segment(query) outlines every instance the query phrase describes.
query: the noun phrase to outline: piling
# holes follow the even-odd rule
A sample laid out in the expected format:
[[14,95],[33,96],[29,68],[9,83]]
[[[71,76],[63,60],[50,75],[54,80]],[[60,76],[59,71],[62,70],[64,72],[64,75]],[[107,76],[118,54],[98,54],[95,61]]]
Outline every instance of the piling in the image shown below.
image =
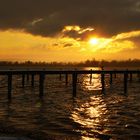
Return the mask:
[[112,85],[113,81],[113,77],[111,72],[110,74],[110,85]]
[[62,78],[62,74],[59,75],[59,79],[61,82]]
[[72,75],[72,79],[73,83],[72,81],[73,89],[73,97],[76,97],[76,93],[77,83],[77,73],[75,71]]
[[25,74],[22,74],[22,86],[24,89],[25,83]]
[[39,76],[39,97],[42,98],[44,94],[44,83],[45,77],[44,73],[40,73]]
[[129,81],[132,82],[132,76],[133,78],[132,73],[130,73],[130,77]]
[[128,88],[127,85],[128,87],[127,83],[128,77],[128,73],[125,72],[124,75],[124,93],[126,94],[128,92]]
[[68,74],[66,73],[65,77],[66,85],[68,85]]
[[[92,73],[90,75],[90,85],[92,82]],[[91,71],[92,72],[92,68]]]
[[138,76],[138,80],[140,83],[140,74],[138,69],[137,78]]
[[34,87],[34,76],[36,75],[32,74],[31,75],[31,86]]
[[101,78],[102,90],[103,95],[105,92],[105,74],[103,72],[101,75]]
[[12,89],[12,74],[8,74],[8,99],[10,100],[11,99]]
[[27,74],[27,82],[29,82],[29,74]]

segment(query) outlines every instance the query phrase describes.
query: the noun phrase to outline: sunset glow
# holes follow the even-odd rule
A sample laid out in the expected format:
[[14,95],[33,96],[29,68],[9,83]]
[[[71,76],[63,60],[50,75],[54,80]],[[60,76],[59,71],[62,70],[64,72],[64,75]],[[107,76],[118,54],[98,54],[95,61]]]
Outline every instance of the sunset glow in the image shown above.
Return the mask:
[[[131,40],[131,36],[133,38],[140,36],[140,31],[135,31],[126,33],[122,33],[112,37],[108,38],[101,37],[97,38],[98,37],[92,37],[88,40],[83,38],[82,40],[80,39],[69,37],[63,37],[61,33],[58,37],[49,37],[35,36],[31,34],[21,31],[11,30],[7,30],[9,31],[0,31],[0,50],[1,60],[23,61],[27,60],[36,61],[45,61],[49,62],[54,61],[61,61],[65,62],[74,61],[83,61],[88,59],[92,59],[94,57],[97,59],[109,59],[107,60],[116,59],[127,59],[131,57],[134,58],[139,58],[140,54],[140,52],[135,50],[139,47],[137,46],[138,42]],[[73,27],[74,26],[70,26],[64,28],[63,32],[67,30],[73,30],[78,33],[88,29],[83,29],[77,26]],[[133,51],[133,53],[129,53],[129,50]],[[126,56],[124,57],[121,56]]]
[[90,44],[93,45],[97,45],[99,43],[99,39],[97,38],[91,38],[89,41]]

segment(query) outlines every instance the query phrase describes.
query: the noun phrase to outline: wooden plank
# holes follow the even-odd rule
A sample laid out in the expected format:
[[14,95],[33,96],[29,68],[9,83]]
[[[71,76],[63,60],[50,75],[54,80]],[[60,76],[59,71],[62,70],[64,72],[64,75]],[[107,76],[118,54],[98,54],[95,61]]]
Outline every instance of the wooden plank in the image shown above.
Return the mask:
[[[45,74],[67,74],[65,73],[69,74],[73,74],[75,72],[74,70],[66,71],[68,70],[62,71],[49,71],[43,70],[45,71],[41,70],[32,70],[28,71],[24,70],[26,71],[20,70],[11,70],[13,71],[8,70],[6,71],[0,71],[0,75],[9,75],[7,74],[12,73],[12,75],[25,74],[32,74],[32,73],[36,74],[40,74],[42,72]],[[76,73],[79,74],[102,74],[100,73],[108,74],[112,73],[113,74],[122,74],[126,73],[126,70],[114,70],[116,71],[111,70],[107,70],[101,71],[103,70],[91,70],[93,71],[87,70],[77,70]],[[136,74],[140,74],[140,71],[138,70],[127,70],[128,75],[129,74],[131,73]]]

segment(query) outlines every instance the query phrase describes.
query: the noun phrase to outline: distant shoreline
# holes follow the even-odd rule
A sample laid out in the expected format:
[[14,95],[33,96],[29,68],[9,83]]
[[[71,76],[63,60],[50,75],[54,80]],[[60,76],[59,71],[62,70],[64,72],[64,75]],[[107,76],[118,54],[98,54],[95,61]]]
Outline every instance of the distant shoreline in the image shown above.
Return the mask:
[[132,59],[118,61],[116,60],[109,61],[105,60],[103,60],[99,61],[94,59],[92,60],[87,60],[83,62],[38,62],[28,61],[22,62],[14,61],[16,62],[8,61],[0,61],[0,68],[5,67],[28,67],[26,68],[31,67],[61,67],[59,68],[68,67],[103,67],[101,66],[108,67],[140,67],[140,59],[136,59],[130,60]]

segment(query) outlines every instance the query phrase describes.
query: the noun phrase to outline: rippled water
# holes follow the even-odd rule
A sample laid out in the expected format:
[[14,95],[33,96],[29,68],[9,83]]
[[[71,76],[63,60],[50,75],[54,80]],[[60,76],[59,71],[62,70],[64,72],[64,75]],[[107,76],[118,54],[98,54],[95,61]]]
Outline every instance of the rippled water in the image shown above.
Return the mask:
[[117,78],[113,78],[113,83],[111,86],[109,83],[109,75],[106,75],[106,90],[105,94],[101,94],[101,90],[100,75],[94,74],[92,76],[92,80],[90,80],[90,75],[79,75],[78,80],[77,97],[72,99],[72,92],[71,75],[69,75],[69,82],[67,86],[65,83],[65,78],[63,74],[61,82],[59,79],[59,75],[47,75],[45,79],[45,94],[43,99],[39,99],[38,92],[38,76],[36,76],[35,85],[34,89],[31,86],[31,82],[27,81],[25,86],[26,87],[22,88],[20,76],[14,76],[13,88],[12,95],[12,101],[8,103],[7,96],[7,88],[6,84],[7,82],[6,77],[2,76],[0,78],[0,134],[3,135],[7,134],[12,135],[19,135],[33,138],[39,140],[53,139],[64,140],[106,140],[127,139],[131,140],[140,139],[140,84],[139,80],[135,74],[133,78],[133,82],[128,82],[128,93],[126,94],[123,93],[123,75],[117,75]]

